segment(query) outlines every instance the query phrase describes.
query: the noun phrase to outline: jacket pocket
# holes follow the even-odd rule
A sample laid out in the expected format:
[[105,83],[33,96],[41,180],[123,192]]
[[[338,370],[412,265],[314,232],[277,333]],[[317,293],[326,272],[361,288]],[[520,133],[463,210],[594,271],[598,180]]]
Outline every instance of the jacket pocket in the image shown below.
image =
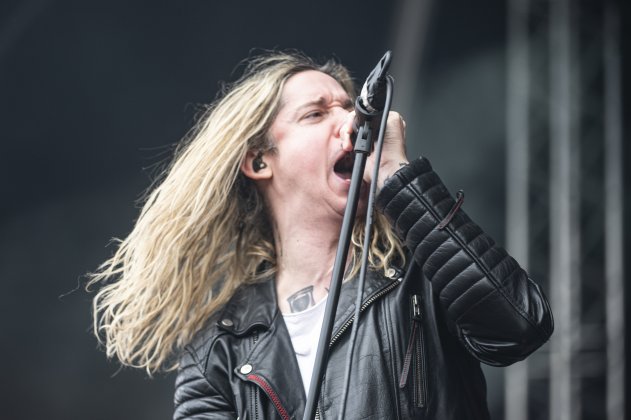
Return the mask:
[[420,303],[421,299],[420,295],[411,295],[412,320],[411,331],[409,340],[400,377],[399,388],[405,388],[409,381],[410,373],[412,374],[413,390],[413,401],[415,406],[421,408],[425,407],[427,398],[427,380],[425,346],[423,332],[421,307]]

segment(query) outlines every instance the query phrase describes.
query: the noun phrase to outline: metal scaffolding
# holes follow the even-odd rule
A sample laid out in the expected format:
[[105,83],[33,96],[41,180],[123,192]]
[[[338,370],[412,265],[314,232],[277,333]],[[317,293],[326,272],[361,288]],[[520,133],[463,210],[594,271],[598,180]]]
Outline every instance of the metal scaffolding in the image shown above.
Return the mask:
[[393,38],[394,42],[392,70],[392,74],[396,76],[397,84],[406,88],[398,90],[394,98],[394,107],[403,115],[412,116],[414,98],[417,92],[420,79],[421,59],[423,55],[433,4],[433,0],[399,0],[397,4],[395,14]]
[[[509,141],[507,145],[506,185],[507,206],[506,224],[511,228],[506,230],[507,240],[507,247],[515,258],[524,268],[528,269],[529,263],[530,224],[529,219],[529,170],[530,160],[529,151],[530,123],[529,101],[530,81],[529,75],[530,61],[528,30],[529,0],[510,0],[508,34],[508,76],[510,80],[507,87],[508,102],[507,117],[507,137]],[[505,406],[505,419],[526,420],[528,404],[528,361],[525,360],[508,368],[505,384],[505,399],[509,402]]]
[[609,4],[604,15],[604,29],[605,116],[604,134],[605,146],[605,271],[606,286],[607,380],[606,386],[607,392],[606,408],[608,420],[620,419],[624,418],[625,378],[624,320],[624,302],[623,213],[622,116],[621,83],[620,31],[618,10],[615,4]]
[[508,14],[508,29],[507,212],[507,241],[509,250],[538,280],[548,272],[548,288],[556,325],[550,344],[528,360],[506,370],[505,418],[512,420],[543,419],[601,419],[606,411],[608,420],[624,418],[624,320],[622,210],[622,136],[619,27],[615,1],[596,4],[586,1],[554,0],[510,0]]

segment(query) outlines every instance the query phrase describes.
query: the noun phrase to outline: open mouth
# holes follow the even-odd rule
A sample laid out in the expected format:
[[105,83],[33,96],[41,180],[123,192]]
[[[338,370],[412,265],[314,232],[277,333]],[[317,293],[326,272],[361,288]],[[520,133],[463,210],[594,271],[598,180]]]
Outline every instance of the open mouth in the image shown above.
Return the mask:
[[354,163],[355,155],[354,153],[345,153],[335,164],[333,169],[336,174],[341,178],[347,180],[351,178]]

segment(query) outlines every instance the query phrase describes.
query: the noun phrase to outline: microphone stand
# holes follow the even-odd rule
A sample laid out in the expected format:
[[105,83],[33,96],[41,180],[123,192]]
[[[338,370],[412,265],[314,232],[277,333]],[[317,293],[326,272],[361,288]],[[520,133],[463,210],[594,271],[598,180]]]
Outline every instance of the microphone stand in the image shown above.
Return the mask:
[[[317,408],[317,400],[320,394],[321,384],[328,358],[330,341],[346,265],[361,187],[366,163],[368,156],[372,150],[374,139],[374,128],[379,126],[381,120],[382,112],[378,111],[374,112],[364,111],[364,122],[359,126],[354,146],[355,157],[347,201],[338,244],[329,292],[329,296],[326,305],[322,329],[319,340],[313,372],[310,383],[309,393],[304,413],[303,420],[310,420],[315,417]],[[386,55],[389,63],[389,51]],[[365,110],[364,105],[360,108]],[[357,101],[361,101],[358,96]]]

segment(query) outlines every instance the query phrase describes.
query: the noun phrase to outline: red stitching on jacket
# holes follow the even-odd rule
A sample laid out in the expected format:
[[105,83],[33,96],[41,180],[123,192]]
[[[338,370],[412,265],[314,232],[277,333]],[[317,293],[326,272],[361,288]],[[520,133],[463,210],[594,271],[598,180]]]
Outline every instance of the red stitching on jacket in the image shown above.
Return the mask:
[[278,396],[267,382],[268,381],[257,375],[251,374],[247,376],[247,379],[256,382],[260,386],[261,386],[271,399],[275,407],[279,413],[283,420],[289,420],[290,416],[286,410],[282,405]]
[[464,191],[460,189],[457,193],[457,200],[452,208],[446,217],[440,223],[437,227],[438,230],[443,230],[449,223],[455,215],[462,205],[464,201]]

